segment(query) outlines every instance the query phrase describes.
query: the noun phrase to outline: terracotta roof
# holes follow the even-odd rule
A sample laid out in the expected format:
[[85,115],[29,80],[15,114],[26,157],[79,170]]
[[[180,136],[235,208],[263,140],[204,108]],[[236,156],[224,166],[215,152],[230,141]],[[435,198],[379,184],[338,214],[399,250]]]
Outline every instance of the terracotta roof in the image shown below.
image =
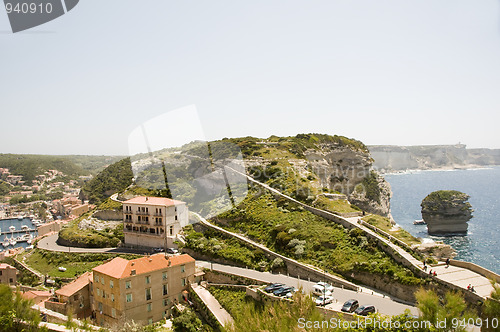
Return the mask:
[[25,292],[22,294],[23,298],[28,299],[33,299],[37,297],[51,297],[52,295],[52,293],[48,291],[37,291],[32,290]]
[[180,201],[167,198],[159,197],[153,197],[139,196],[134,198],[133,198],[123,202],[124,203],[138,204],[147,205],[153,205],[170,206],[182,204],[185,204],[185,202]]
[[101,273],[118,279],[128,277],[131,275],[131,271],[135,269],[137,275],[154,271],[177,265],[185,264],[191,262],[195,262],[194,258],[186,254],[174,256],[170,256],[167,260],[164,254],[160,253],[151,256],[147,256],[128,261],[128,260],[119,257],[115,258],[109,262],[94,268],[93,271]]
[[83,274],[80,277],[56,291],[54,292],[58,295],[69,297],[73,295],[84,287],[89,284],[89,280],[91,277],[91,272],[87,272]]
[[2,263],[0,263],[0,269],[7,269],[7,268],[11,269],[15,269],[16,268],[8,264]]

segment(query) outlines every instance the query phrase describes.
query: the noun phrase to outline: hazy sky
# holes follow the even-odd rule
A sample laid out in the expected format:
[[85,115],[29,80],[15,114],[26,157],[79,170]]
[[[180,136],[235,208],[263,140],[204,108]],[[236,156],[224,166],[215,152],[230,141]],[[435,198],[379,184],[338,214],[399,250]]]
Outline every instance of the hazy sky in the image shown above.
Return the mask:
[[53,21],[25,32],[11,34],[6,12],[0,8],[0,152],[64,154],[128,154],[128,135],[139,125],[166,112],[189,105],[196,105],[205,134],[210,140],[225,137],[285,135],[313,132],[344,135],[358,139],[367,144],[396,144],[401,145],[466,143],[469,147],[500,148],[500,10],[498,1],[434,1],[359,1],[227,0],[179,1],[82,0],[72,11]]

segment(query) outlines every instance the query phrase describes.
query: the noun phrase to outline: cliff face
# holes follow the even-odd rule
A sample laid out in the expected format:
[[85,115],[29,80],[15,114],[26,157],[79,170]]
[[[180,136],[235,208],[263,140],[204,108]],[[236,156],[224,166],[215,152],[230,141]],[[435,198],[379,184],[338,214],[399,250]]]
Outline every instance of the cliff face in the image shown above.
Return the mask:
[[322,187],[325,187],[332,191],[336,191],[346,195],[351,203],[368,212],[390,217],[390,200],[392,193],[389,183],[381,176],[377,173],[371,170],[373,160],[368,151],[355,150],[348,147],[338,147],[326,144],[318,145],[318,149],[311,149],[305,152],[305,156],[311,169],[318,177]]
[[[381,175],[374,171],[371,171],[371,174],[368,178],[374,179],[375,181],[370,189],[370,184],[366,185],[366,179],[359,184],[349,197],[349,201],[365,211],[387,217],[394,223],[394,221],[390,212],[390,200],[392,196],[392,193],[390,185]],[[374,194],[374,190],[379,190],[378,194]]]
[[469,196],[463,193],[456,191],[441,190],[430,194],[421,202],[423,220],[427,223],[428,231],[429,235],[466,235],[468,227],[467,223],[472,217],[472,211],[471,206],[467,201]]
[[317,149],[310,149],[305,152],[305,156],[309,166],[318,177],[322,187],[325,187],[333,191],[337,191],[347,195],[351,194],[356,186],[369,174],[370,168],[373,161],[368,152],[361,151],[357,151],[347,147],[337,147],[325,144],[321,144]]
[[411,169],[422,169],[449,168],[447,169],[495,165],[500,165],[500,150],[496,149],[466,149],[466,145],[459,144],[455,145],[404,146],[369,146],[371,154],[375,161],[373,166],[383,172],[397,171]]

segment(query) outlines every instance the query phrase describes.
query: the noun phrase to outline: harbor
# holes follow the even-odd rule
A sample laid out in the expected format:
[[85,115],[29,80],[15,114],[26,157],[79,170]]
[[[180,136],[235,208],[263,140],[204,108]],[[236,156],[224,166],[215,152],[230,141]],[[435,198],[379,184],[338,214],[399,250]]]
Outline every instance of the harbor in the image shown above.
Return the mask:
[[37,235],[37,226],[43,223],[39,220],[32,219],[27,217],[23,217],[21,218],[13,218],[0,220],[0,242],[1,246],[5,249],[10,249],[19,247],[30,248],[32,241]]

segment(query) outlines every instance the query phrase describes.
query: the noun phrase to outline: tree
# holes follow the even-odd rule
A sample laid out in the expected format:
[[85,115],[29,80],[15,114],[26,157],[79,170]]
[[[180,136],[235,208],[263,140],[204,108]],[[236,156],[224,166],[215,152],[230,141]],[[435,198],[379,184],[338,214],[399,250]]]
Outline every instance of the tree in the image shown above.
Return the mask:
[[500,331],[500,325],[497,325],[496,328],[491,327],[492,323],[496,319],[497,324],[500,319],[500,286],[493,281],[491,281],[492,285],[494,289],[491,294],[489,298],[484,302],[483,311],[483,321],[487,321],[490,322],[489,327],[484,329],[487,331]]
[[415,293],[417,301],[417,306],[422,314],[420,318],[431,323],[435,330],[442,331],[466,331],[465,327],[459,326],[453,327],[454,323],[458,322],[455,319],[468,321],[471,318],[475,318],[475,316],[472,312],[468,310],[464,299],[459,293],[448,291],[445,295],[444,299],[440,299],[436,293],[431,290],[427,291],[422,288]]
[[42,331],[47,331],[46,327],[40,328],[38,326],[41,320],[38,312],[31,308],[34,303],[30,300],[24,299],[18,289],[14,294],[8,285],[0,284],[0,331]]
[[202,322],[196,315],[194,312],[186,308],[179,316],[174,319],[172,323],[174,331],[191,332],[195,332],[200,330],[202,326]]

